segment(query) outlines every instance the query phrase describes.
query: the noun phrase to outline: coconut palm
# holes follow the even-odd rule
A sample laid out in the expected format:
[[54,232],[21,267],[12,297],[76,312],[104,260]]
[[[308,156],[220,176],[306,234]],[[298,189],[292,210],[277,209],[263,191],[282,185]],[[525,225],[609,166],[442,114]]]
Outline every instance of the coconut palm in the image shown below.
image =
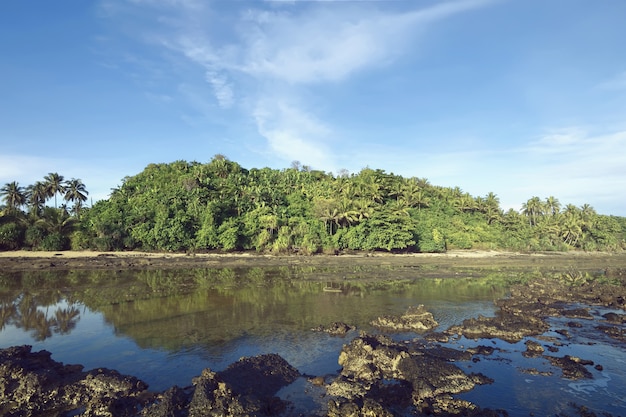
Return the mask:
[[80,179],[76,179],[72,178],[71,180],[67,181],[64,199],[69,202],[74,202],[74,209],[78,217],[80,217],[80,209],[82,208],[82,204],[87,200],[87,195],[90,193],[87,191],[85,186]]
[[39,215],[44,207],[45,201],[48,195],[48,190],[46,184],[43,182],[39,181],[34,184],[27,187],[27,201],[31,208],[31,210],[34,214]]
[[56,173],[50,173],[44,177],[48,195],[49,198],[54,196],[55,202],[55,208],[57,208],[57,194],[64,194],[65,190],[64,177]]
[[76,219],[72,218],[65,209],[57,209],[49,207],[46,207],[43,212],[40,219],[38,219],[36,224],[40,225],[43,228],[49,233],[57,233],[63,236],[68,235],[73,229],[76,223]]
[[546,199],[546,203],[545,203],[548,213],[553,216],[560,212],[561,205],[559,201],[556,197],[552,196],[551,196]]
[[0,189],[0,193],[10,212],[16,212],[21,206],[26,204],[27,200],[27,195],[23,187],[19,186],[19,185],[16,181],[6,184]]
[[531,226],[537,225],[538,218],[544,214],[544,205],[540,198],[535,196],[530,199],[522,205],[522,209],[523,214],[529,218],[529,222]]

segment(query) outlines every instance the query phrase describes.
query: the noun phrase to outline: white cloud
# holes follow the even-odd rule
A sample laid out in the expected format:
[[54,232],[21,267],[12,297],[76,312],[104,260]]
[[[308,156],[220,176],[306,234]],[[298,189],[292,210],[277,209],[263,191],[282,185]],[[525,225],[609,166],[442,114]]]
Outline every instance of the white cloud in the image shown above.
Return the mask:
[[521,195],[525,193],[527,199],[534,195],[546,197],[553,194],[564,203],[582,204],[587,203],[593,205],[597,202],[606,203],[612,194],[614,200],[626,187],[626,154],[620,150],[626,149],[626,130],[618,130],[610,133],[596,134],[590,133],[580,128],[574,127],[548,133],[539,140],[530,144],[527,148],[519,150],[518,154],[513,156],[517,161],[519,166],[513,168],[515,172],[512,189]]
[[225,76],[219,74],[212,71],[207,71],[206,76],[207,81],[212,85],[214,92],[219,104],[223,108],[229,108],[233,106],[234,102],[234,95],[232,83],[229,82]]
[[278,157],[287,161],[299,160],[306,165],[310,165],[314,168],[332,171],[335,167],[333,155],[328,144],[330,130],[312,115],[297,109],[294,105],[281,101],[262,100],[258,102],[254,112],[254,116],[259,133],[266,138],[273,153]]
[[291,83],[307,83],[339,81],[358,71],[387,64],[411,45],[415,33],[431,22],[471,9],[483,6],[493,1],[477,1],[446,2],[427,8],[403,13],[386,12],[365,8],[361,3],[357,8],[340,6],[336,3],[334,8],[315,8],[301,14],[263,10],[259,11],[248,11],[245,16],[254,26],[246,25],[246,31],[241,35],[244,40],[241,63],[234,63],[233,68],[258,78],[269,77]]

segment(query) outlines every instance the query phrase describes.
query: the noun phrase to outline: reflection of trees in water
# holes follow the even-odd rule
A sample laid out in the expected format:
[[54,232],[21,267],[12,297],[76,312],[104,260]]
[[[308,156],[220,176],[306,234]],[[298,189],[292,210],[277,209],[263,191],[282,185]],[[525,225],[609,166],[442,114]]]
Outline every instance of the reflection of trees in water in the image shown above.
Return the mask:
[[55,311],[50,311],[50,307],[58,304],[64,301],[60,294],[52,292],[41,295],[35,295],[27,293],[21,294],[13,300],[3,302],[0,308],[0,330],[3,330],[6,325],[13,325],[24,330],[26,332],[32,332],[32,337],[37,341],[42,341],[52,336],[53,333],[60,334],[69,334],[75,327],[80,318],[80,311],[76,306],[72,305],[65,307],[53,307]]
[[4,301],[0,307],[0,331],[4,329],[7,324],[9,324],[17,312],[16,306],[13,304],[4,303]]
[[55,315],[56,319],[55,332],[61,334],[69,334],[75,327],[80,317],[80,312],[77,307],[72,306],[70,307],[56,310]]

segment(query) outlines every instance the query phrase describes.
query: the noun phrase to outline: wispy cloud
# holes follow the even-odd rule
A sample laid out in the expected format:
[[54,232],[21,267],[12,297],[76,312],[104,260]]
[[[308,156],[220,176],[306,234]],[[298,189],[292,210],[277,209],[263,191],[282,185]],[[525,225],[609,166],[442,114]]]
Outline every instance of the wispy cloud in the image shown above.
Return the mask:
[[[490,5],[495,0],[465,0],[441,2],[429,7],[400,11],[396,8],[386,8],[375,2],[292,2],[288,4],[257,3],[251,8],[226,8],[218,14],[211,8],[213,4],[189,0],[132,0],[135,9],[124,13],[134,13],[139,22],[144,13],[151,13],[160,27],[150,27],[135,35],[139,41],[148,40],[152,45],[174,54],[173,60],[182,58],[204,71],[204,80],[186,78],[180,82],[189,85],[205,81],[210,85],[218,105],[224,109],[235,108],[256,124],[258,134],[266,139],[268,147],[280,157],[288,160],[297,159],[320,168],[329,166],[334,154],[324,141],[332,134],[333,127],[319,119],[302,95],[305,89],[309,94],[317,85],[338,83],[357,73],[388,66],[415,46],[413,40],[430,24],[453,15]],[[116,0],[105,0],[111,10]]]
[[212,85],[215,95],[220,107],[225,108],[229,108],[233,106],[234,102],[234,98],[233,85],[229,82],[225,76],[215,72],[207,71],[206,74],[206,80]]
[[282,159],[289,161],[298,160],[317,168],[331,171],[336,169],[335,159],[327,141],[330,131],[324,124],[311,115],[286,102],[267,100],[259,100],[253,114],[260,134],[266,138],[273,154]]

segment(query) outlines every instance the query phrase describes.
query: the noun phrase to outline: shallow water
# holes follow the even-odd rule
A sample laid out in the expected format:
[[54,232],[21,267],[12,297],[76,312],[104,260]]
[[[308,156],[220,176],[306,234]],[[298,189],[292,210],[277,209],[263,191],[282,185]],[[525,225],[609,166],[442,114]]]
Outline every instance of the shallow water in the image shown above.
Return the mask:
[[[507,279],[499,276],[440,278],[420,278],[418,271],[413,278],[381,279],[378,271],[358,271],[360,280],[347,279],[344,271],[278,268],[258,268],[236,269],[216,270],[109,272],[27,273],[0,276],[2,315],[0,348],[24,344],[33,345],[33,351],[44,349],[52,352],[52,359],[66,363],[81,363],[87,369],[105,367],[136,376],[147,382],[152,390],[161,391],[173,385],[186,386],[205,368],[220,371],[241,357],[276,352],[305,374],[316,375],[336,374],[339,370],[337,360],[341,347],[357,335],[354,331],[341,338],[310,330],[318,325],[342,321],[368,332],[376,331],[368,323],[382,314],[402,314],[409,306],[424,304],[440,324],[439,332],[470,317],[494,315],[494,299],[507,296]],[[495,380],[495,384],[478,387],[460,396],[483,407],[507,409],[512,416],[545,415],[566,412],[571,401],[596,410],[624,416],[623,388],[626,384],[626,353],[623,346],[606,337],[599,340],[593,331],[594,321],[579,319],[583,327],[570,330],[570,339],[551,331],[552,342],[540,341],[543,345],[562,343],[556,356],[575,355],[603,365],[602,372],[589,367],[594,380],[571,381],[561,378],[560,369],[552,367],[544,358],[525,359],[520,353],[526,349],[524,343],[511,344],[498,340],[452,340],[449,345],[458,349],[487,344],[499,348],[493,355],[481,357],[479,362],[458,362],[467,372],[481,372]],[[292,387],[283,395],[298,403],[297,411],[321,407],[314,393],[303,395]],[[553,376],[534,376],[519,371],[530,368],[553,372]],[[565,324],[555,319],[550,322],[554,330],[563,328]],[[395,339],[420,337],[412,333],[394,335]],[[608,310],[595,310],[597,318]]]

